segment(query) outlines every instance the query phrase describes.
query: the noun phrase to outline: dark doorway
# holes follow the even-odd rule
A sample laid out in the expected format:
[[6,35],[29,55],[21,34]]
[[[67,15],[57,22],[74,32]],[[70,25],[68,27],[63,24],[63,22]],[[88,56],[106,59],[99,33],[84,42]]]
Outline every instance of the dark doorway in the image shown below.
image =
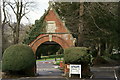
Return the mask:
[[51,41],[53,42],[46,41],[48,42],[43,43],[37,48],[36,53],[36,59],[41,59],[43,55],[44,56],[57,55],[62,54],[63,53],[63,49],[58,43]]

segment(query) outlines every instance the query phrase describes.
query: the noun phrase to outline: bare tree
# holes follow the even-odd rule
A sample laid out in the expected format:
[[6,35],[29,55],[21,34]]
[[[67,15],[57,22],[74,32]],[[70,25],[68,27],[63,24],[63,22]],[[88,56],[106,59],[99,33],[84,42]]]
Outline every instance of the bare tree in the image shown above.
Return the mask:
[[[2,54],[1,56],[2,52],[2,27],[1,27],[0,28],[0,60],[1,62],[1,58]],[[1,6],[0,4],[0,26],[1,26]]]
[[4,0],[3,0],[2,7],[3,14],[4,18],[2,22],[1,31],[2,29],[2,51],[4,51],[5,38],[4,35],[4,30],[6,22],[7,22],[6,12],[5,8],[6,10],[6,4]]
[[[14,2],[11,2],[3,1],[3,3],[6,3],[12,10],[15,16],[16,20],[16,26],[11,26],[10,22],[10,18],[8,22],[8,23],[11,28],[12,28],[13,32],[14,44],[20,43],[19,42],[19,33],[20,29],[21,19],[24,17],[26,17],[26,14],[29,13],[28,7],[30,7],[30,4],[34,2],[26,2],[22,0],[14,0]],[[6,17],[6,14],[3,16]],[[27,17],[27,19],[28,19],[28,18]]]

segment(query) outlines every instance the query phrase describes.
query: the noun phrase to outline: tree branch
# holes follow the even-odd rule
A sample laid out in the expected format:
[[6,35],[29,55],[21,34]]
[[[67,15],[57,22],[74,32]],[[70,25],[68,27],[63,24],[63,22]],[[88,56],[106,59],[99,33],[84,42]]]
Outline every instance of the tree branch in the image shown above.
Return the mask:
[[2,27],[4,27],[6,19],[6,15],[5,6],[5,2],[3,2],[3,11],[4,17]]
[[13,7],[13,4],[12,6],[11,2],[6,3],[12,8],[13,12],[17,15],[17,13],[15,11],[15,7]]
[[102,29],[97,25],[95,20],[93,16],[92,15],[91,11],[84,5],[86,9],[87,9],[89,13],[91,18],[92,18],[93,22],[96,27],[97,28],[101,31],[107,33],[108,34],[110,32],[107,32]]
[[[112,15],[117,17],[117,15],[113,13],[110,9],[110,7],[108,10]],[[97,2],[98,5],[103,9],[104,9],[101,5],[101,4]]]

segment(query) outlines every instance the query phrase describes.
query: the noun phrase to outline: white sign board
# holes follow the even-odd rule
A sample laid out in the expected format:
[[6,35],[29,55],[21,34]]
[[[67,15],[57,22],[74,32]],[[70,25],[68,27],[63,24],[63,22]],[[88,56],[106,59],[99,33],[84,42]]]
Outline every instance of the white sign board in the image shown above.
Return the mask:
[[70,65],[69,77],[71,77],[71,74],[80,74],[80,79],[81,77],[81,65],[76,65],[70,64]]

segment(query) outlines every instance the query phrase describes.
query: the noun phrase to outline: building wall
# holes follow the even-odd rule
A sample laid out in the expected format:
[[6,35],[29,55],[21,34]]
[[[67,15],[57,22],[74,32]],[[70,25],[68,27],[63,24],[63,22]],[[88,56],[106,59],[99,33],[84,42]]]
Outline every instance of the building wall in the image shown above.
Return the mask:
[[[67,28],[65,27],[63,22],[62,21],[53,9],[50,9],[48,13],[45,17],[45,20],[47,24],[46,27],[46,33],[55,33],[53,34],[40,34],[34,41],[29,44],[32,48],[35,53],[37,49],[40,45],[41,44],[47,41],[53,41],[57,43],[63,47],[63,48],[67,48],[75,46],[74,45],[74,39],[70,33],[69,32]],[[61,34],[55,34],[57,33],[63,33]],[[64,33],[66,34],[63,34]]]

